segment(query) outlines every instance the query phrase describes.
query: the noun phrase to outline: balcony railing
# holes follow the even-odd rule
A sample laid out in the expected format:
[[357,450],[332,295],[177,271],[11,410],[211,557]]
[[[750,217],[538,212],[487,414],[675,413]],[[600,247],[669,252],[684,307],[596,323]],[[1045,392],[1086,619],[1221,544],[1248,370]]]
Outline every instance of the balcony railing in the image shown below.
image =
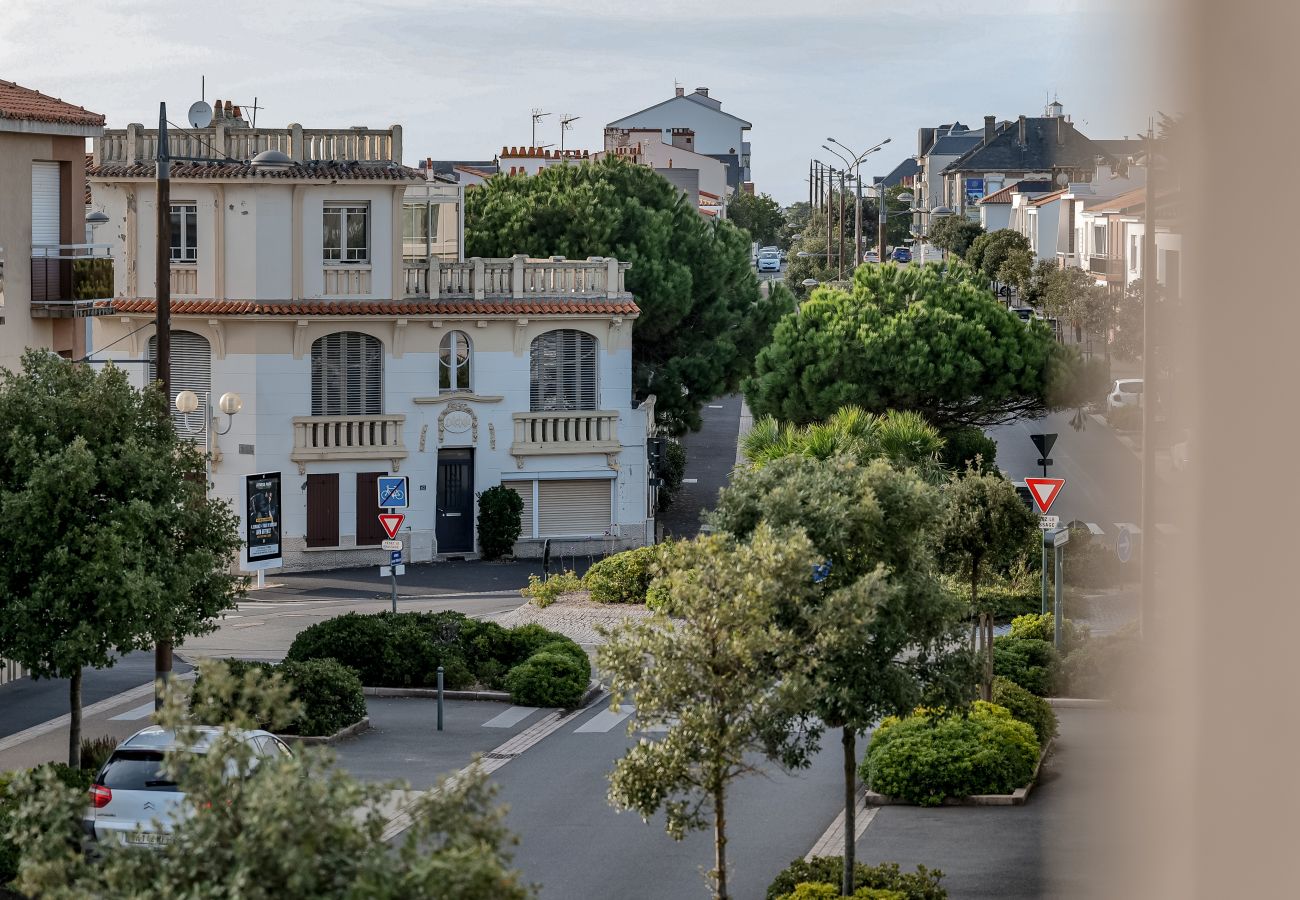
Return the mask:
[[113,312],[111,304],[102,302],[112,298],[114,287],[113,260],[109,254],[111,245],[105,244],[33,245],[31,261],[31,315],[36,318],[58,318],[109,314]]
[[517,456],[557,454],[601,453],[617,453],[621,448],[617,435],[617,427],[619,416],[618,411],[557,411],[553,412],[526,412],[513,414],[514,436],[510,454]]
[[[402,163],[402,130],[400,124],[384,130],[359,127],[339,129],[305,129],[294,123],[285,128],[252,128],[241,122],[234,124],[227,120],[202,129],[173,130],[168,133],[169,152],[174,156],[219,159],[249,160],[264,150],[279,150],[296,162],[319,161],[365,161]],[[109,130],[94,140],[94,160],[96,165],[150,162],[157,156],[158,135],[156,129],[147,129],[141,124],[130,124],[124,129]]]
[[1093,275],[1114,276],[1123,275],[1123,259],[1091,254],[1089,258],[1089,270]]
[[181,265],[173,264],[170,269],[170,291],[172,295],[198,295],[197,269],[193,264],[187,265]]
[[591,257],[585,260],[568,260],[561,257],[534,260],[522,255],[503,259],[473,258],[465,261],[445,262],[436,257],[404,264],[407,297],[435,299],[452,297],[473,299],[547,297],[607,298],[630,297],[625,285],[625,274],[631,263],[609,258]]
[[290,459],[302,466],[309,461],[384,459],[393,461],[394,471],[398,461],[408,455],[403,439],[404,414],[293,417],[292,421],[294,441]]

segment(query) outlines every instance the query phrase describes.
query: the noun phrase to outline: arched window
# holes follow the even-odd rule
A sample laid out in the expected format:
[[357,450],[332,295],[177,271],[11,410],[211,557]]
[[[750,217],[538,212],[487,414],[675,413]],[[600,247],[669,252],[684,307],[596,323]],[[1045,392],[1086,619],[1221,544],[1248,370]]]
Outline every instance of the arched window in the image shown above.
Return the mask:
[[378,415],[382,413],[383,346],[377,338],[360,332],[336,332],[317,339],[312,345],[311,355],[312,377],[312,416],[351,415]]
[[452,331],[442,336],[440,344],[438,371],[438,385],[440,394],[471,390],[471,349],[470,342],[466,334],[460,331]]
[[[208,417],[209,393],[211,389],[211,352],[208,340],[197,333],[174,329],[171,333],[171,369],[169,407],[178,436],[201,439]],[[176,396],[183,390],[193,391],[198,397],[199,409],[185,417],[174,409]],[[157,335],[148,339],[146,375],[149,384],[157,380]]]
[[548,331],[533,340],[530,357],[531,391],[531,411],[568,410],[593,410],[597,408],[597,340],[589,334],[571,329]]

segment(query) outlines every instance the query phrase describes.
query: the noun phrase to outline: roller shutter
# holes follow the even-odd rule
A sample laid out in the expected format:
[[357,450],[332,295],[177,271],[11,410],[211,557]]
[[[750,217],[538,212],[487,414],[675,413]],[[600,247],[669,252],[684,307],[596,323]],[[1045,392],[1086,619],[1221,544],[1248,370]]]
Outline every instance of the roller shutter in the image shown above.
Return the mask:
[[[211,384],[211,352],[208,340],[195,332],[175,330],[171,332],[171,372],[169,406],[177,433],[182,437],[202,441]],[[175,410],[175,398],[183,390],[190,390],[197,395],[200,407],[186,418]],[[147,378],[150,384],[157,379],[157,337],[152,335],[147,342]]]
[[568,329],[545,332],[532,342],[530,357],[531,390],[530,397],[532,411],[592,410],[598,407],[597,371],[597,341],[591,334]]
[[383,346],[379,340],[367,334],[355,332],[337,332],[318,339],[313,344],[311,353],[312,371],[312,416],[361,415],[382,415]]
[[56,162],[32,162],[32,243],[33,247],[60,243],[60,164]]
[[521,530],[520,535],[522,539],[534,538],[533,519],[533,491],[534,481],[514,481],[512,482],[503,482],[503,486],[515,491],[522,498],[524,505],[521,515]]
[[538,481],[538,512],[539,537],[604,535],[612,525],[611,480]]

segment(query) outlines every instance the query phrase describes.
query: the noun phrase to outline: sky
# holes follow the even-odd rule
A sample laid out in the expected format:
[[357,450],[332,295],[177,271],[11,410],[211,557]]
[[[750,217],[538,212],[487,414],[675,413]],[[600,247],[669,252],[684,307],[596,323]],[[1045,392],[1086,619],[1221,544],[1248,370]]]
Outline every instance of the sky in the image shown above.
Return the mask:
[[424,159],[491,159],[503,146],[529,143],[532,107],[552,112],[538,129],[538,143],[558,144],[560,113],[579,117],[565,136],[566,148],[601,149],[604,124],[672,97],[675,86],[707,86],[726,111],[751,122],[752,173],[757,189],[786,204],[806,197],[809,159],[830,157],[821,147],[829,135],[858,151],[891,137],[865,174],[884,174],[916,150],[917,128],[955,121],[980,129],[984,116],[1038,115],[1054,94],[1086,136],[1111,139],[1139,133],[1158,109],[1173,113],[1177,103],[1131,62],[1143,25],[1121,0],[784,0],[330,0],[265,2],[188,0],[0,0],[0,77],[106,114],[111,128],[157,123],[159,100],[167,103],[170,120],[181,123],[206,77],[206,98],[260,105],[258,125],[318,128],[403,125],[404,163]]

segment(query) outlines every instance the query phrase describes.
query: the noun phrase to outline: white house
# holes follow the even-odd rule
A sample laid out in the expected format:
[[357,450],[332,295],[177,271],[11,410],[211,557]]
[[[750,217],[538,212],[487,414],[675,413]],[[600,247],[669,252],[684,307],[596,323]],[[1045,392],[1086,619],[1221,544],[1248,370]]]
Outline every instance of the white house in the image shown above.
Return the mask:
[[[477,547],[477,493],[504,482],[525,499],[519,555],[539,555],[546,538],[568,553],[642,545],[653,532],[647,500],[647,435],[653,424],[653,397],[635,403],[632,393],[631,331],[639,309],[623,285],[628,264],[611,259],[459,259],[459,185],[429,185],[419,171],[401,165],[401,129],[252,129],[240,122],[219,120],[209,129],[170,135],[174,155],[199,155],[210,147],[213,161],[174,163],[170,172],[172,394],[191,389],[202,399],[194,415],[174,414],[178,430],[211,444],[211,490],[232,502],[247,528],[255,484],[280,483],[279,534],[283,568],[297,570],[384,563],[376,479],[394,473],[410,477],[410,503],[401,537],[409,562],[475,554]],[[118,259],[114,297],[94,320],[94,359],[127,365],[140,385],[154,374],[155,133],[133,125],[98,139],[90,181]],[[215,407],[225,393],[238,393],[243,407],[231,417]]]
[[606,124],[606,131],[625,129],[651,129],[660,131],[663,136],[662,143],[673,143],[672,136],[674,129],[690,130],[693,136],[691,151],[711,157],[728,166],[728,187],[738,191],[744,183],[751,181],[750,166],[750,145],[744,134],[753,127],[751,123],[723,111],[721,101],[710,96],[708,87],[698,87],[689,96],[680,86],[672,98]]

